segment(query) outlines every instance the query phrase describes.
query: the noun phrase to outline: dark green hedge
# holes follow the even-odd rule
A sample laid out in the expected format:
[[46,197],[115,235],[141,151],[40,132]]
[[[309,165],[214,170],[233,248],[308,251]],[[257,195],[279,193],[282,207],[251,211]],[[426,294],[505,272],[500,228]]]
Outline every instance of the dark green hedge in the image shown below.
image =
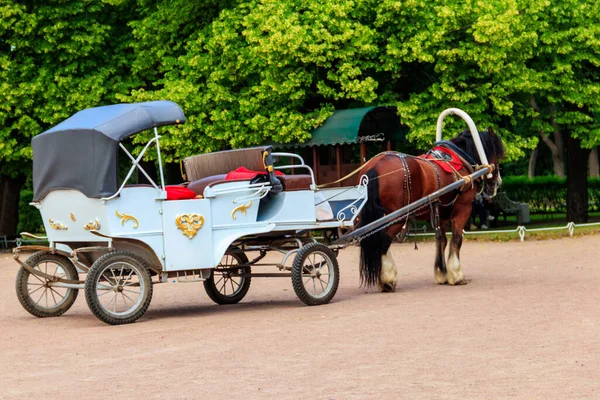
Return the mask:
[[[531,179],[525,176],[508,176],[503,178],[503,184],[501,190],[504,191],[511,200],[517,201],[529,204],[531,212],[545,213],[566,212],[567,190],[566,179],[553,176],[542,176]],[[598,211],[600,208],[600,179],[596,178],[588,178],[589,211]]]
[[44,231],[43,222],[39,210],[28,204],[33,201],[33,191],[29,190],[22,190],[21,193],[19,205],[19,219],[18,232],[43,233]]

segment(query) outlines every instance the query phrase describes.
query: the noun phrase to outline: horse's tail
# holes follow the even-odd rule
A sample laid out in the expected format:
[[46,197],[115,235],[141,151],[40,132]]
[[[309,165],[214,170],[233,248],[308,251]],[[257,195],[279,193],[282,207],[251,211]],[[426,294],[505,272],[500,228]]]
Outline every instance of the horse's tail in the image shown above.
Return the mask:
[[[360,242],[361,250],[360,270],[361,284],[367,287],[374,286],[380,282],[380,276],[382,265],[382,256],[389,247],[392,240],[384,231],[380,231],[365,238]],[[385,213],[379,197],[379,187],[378,174],[375,169],[369,169],[366,174],[369,179],[368,188],[368,198],[366,203],[362,209],[359,216],[360,220],[360,225],[364,226],[374,221],[383,217]]]

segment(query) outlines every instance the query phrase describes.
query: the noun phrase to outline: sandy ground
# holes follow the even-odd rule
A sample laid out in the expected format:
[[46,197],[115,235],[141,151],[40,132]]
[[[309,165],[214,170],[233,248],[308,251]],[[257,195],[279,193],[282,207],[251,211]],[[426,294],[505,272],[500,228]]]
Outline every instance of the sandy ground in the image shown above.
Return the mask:
[[97,321],[88,310],[82,293],[71,310],[60,318],[38,319],[25,312],[16,299],[13,282],[18,268],[8,254],[0,254],[0,398],[137,398],[242,399],[265,398],[288,399],[395,399],[496,398],[549,399],[600,398],[600,262],[598,252],[600,236],[522,243],[465,243],[462,262],[469,284],[461,287],[438,286],[433,283],[433,244],[424,242],[416,252],[411,244],[393,245],[394,257],[400,269],[399,291],[387,295],[358,288],[358,249],[352,248],[340,252],[341,284],[332,304],[310,308],[299,303],[288,279],[255,279],[246,300],[236,306],[216,306],[206,297],[201,284],[168,284],[155,286],[154,299],[146,316],[133,325],[111,327]]

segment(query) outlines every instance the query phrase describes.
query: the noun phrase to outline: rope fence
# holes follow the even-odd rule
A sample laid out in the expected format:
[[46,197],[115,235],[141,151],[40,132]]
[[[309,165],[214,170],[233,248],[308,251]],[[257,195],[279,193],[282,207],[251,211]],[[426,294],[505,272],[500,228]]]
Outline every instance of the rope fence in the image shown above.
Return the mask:
[[[569,231],[569,234],[572,238],[576,227],[600,226],[600,222],[590,223],[585,223],[577,224],[573,222],[569,222],[566,226],[535,228],[528,229],[527,227],[523,226],[518,226],[514,229],[506,230],[495,230],[479,231],[475,232],[471,231],[464,231],[463,229],[463,234],[470,235],[492,234],[505,233],[516,233],[520,236],[520,241],[523,242],[525,238],[527,232],[561,230],[565,229]],[[417,236],[435,236],[435,233],[408,233],[406,237]]]

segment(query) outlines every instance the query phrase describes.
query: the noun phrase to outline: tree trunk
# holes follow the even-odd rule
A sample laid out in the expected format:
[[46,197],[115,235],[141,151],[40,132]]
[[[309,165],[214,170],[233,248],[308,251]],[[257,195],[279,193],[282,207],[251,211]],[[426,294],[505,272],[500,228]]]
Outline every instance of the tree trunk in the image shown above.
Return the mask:
[[598,147],[595,148],[590,151],[589,162],[589,176],[592,177],[596,178],[600,177],[600,167],[599,162]]
[[[564,153],[564,142],[560,128],[551,115],[550,118],[551,124],[554,129],[554,141],[551,140],[546,133],[542,129],[539,133],[542,140],[549,148],[552,154],[554,170],[554,174],[559,177],[564,178],[565,176]],[[534,97],[530,97],[530,103],[533,109],[539,114],[541,114],[541,112]],[[555,109],[551,106],[550,113],[552,115]]]
[[12,178],[4,176],[0,176],[0,236],[6,236],[10,239],[14,239],[17,235],[17,229],[19,220],[18,207],[19,209],[20,192],[22,187],[25,182],[25,179],[21,177],[17,178]]
[[581,141],[572,137],[569,135],[567,141],[567,221],[570,222],[580,223],[587,222],[588,218],[588,192],[587,169],[589,150],[581,147]]
[[553,162],[554,168],[554,172],[556,176],[563,178],[565,177],[564,149],[564,141],[560,130],[556,129],[554,133],[554,139],[555,151],[552,152]]
[[537,145],[531,152],[529,160],[528,173],[528,175],[529,179],[533,179],[535,176],[535,169],[538,155],[539,151],[539,147]]

